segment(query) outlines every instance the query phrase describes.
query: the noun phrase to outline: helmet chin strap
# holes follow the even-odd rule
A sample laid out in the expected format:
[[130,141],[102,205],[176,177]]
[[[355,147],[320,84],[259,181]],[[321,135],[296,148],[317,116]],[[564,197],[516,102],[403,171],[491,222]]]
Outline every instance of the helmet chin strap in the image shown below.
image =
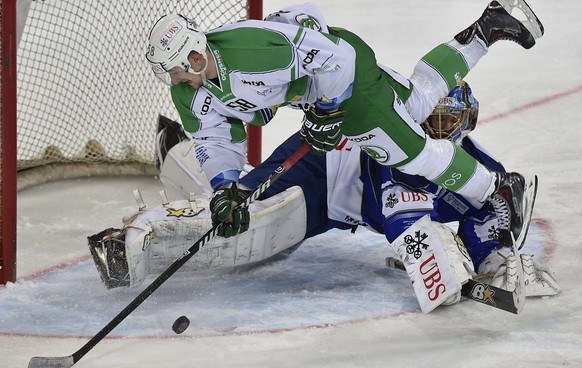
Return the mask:
[[208,59],[205,51],[202,55],[205,62],[205,64],[203,68],[199,71],[194,71],[192,67],[191,69],[190,67],[189,72],[195,75],[200,75],[200,76],[202,80],[202,84],[204,84],[207,82],[206,71],[207,68],[209,63],[208,64]]

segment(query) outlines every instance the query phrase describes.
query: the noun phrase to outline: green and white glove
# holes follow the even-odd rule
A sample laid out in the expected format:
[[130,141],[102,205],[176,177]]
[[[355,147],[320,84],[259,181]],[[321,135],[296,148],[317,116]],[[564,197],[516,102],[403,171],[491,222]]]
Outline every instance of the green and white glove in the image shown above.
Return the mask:
[[244,201],[251,192],[240,189],[234,183],[230,183],[215,191],[212,196],[210,203],[211,219],[214,226],[223,222],[223,226],[218,230],[217,235],[227,238],[244,232],[249,229],[250,219],[248,208],[234,208]]
[[300,133],[301,141],[308,143],[311,147],[311,153],[318,155],[322,155],[334,149],[340,143],[342,135],[341,132],[341,125],[345,112],[342,108],[330,113],[319,113],[314,107],[305,112],[303,123]]

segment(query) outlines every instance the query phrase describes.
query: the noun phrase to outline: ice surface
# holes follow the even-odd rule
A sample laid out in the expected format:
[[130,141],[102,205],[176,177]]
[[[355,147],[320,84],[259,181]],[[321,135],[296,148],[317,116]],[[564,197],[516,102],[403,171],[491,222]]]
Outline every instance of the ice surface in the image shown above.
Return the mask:
[[[577,198],[582,184],[582,133],[577,106],[582,96],[582,26],[578,19],[582,6],[580,1],[547,2],[531,0],[530,4],[543,23],[547,32],[534,48],[527,51],[512,43],[497,43],[467,78],[481,107],[480,122],[474,136],[506,164],[507,169],[540,176],[540,183],[532,228],[523,251],[534,253],[537,259],[554,270],[563,291],[559,297],[528,299],[522,314],[517,316],[468,301],[424,315],[418,310],[408,279],[400,272],[383,267],[383,259],[390,252],[382,237],[361,230],[352,235],[336,231],[306,242],[295,253],[263,265],[239,271],[174,275],[75,366],[82,367],[521,367],[582,367],[582,300],[579,283],[582,272],[581,210]],[[136,209],[131,191],[139,187],[150,205],[157,205],[159,185],[153,178],[84,179],[47,184],[18,193],[18,281],[0,289],[0,368],[25,367],[32,356],[70,356],[136,296],[139,290],[105,290],[101,285],[86,247],[86,237],[110,226],[120,226],[122,216]],[[332,24],[353,30],[374,47],[379,61],[408,76],[419,58],[438,43],[445,42],[479,16],[487,3],[479,1],[370,1],[315,1]],[[264,156],[300,125],[298,113],[281,109],[273,123],[264,128]],[[174,319],[185,314],[193,323],[180,337],[170,331]],[[264,15],[292,3],[274,0],[265,2]]]

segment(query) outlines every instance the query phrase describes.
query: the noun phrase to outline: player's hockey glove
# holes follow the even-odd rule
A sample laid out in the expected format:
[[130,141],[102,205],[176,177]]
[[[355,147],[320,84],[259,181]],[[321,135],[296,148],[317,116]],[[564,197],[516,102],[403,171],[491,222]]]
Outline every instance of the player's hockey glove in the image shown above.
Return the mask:
[[235,207],[246,199],[250,192],[237,188],[236,184],[231,183],[215,191],[212,196],[210,203],[211,219],[214,226],[222,222],[224,223],[217,233],[217,235],[227,238],[239,234],[248,230],[250,222],[250,215],[247,207],[234,209]]
[[314,108],[305,111],[302,127],[300,131],[301,141],[308,143],[311,147],[311,153],[318,155],[322,155],[334,149],[341,142],[341,125],[345,112],[342,108],[330,113],[320,113]]

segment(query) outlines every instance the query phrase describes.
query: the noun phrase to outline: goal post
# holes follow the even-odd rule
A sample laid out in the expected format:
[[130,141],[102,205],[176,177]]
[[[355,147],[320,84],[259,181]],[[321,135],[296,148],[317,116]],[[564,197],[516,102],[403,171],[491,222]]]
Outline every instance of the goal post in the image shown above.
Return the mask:
[[[261,127],[257,126],[250,125],[247,127],[248,137],[248,160],[251,165],[256,166],[262,161],[262,148],[262,132]],[[262,0],[258,0],[250,3],[248,17],[251,19],[263,19],[263,11]]]
[[9,281],[14,281],[16,277],[16,184],[17,180],[16,157],[16,113],[17,109],[16,90],[16,0],[0,0],[0,115],[1,119],[0,138],[0,284],[4,284]]
[[[16,191],[45,181],[95,175],[131,175],[156,174],[154,166],[158,114],[180,121],[172,102],[168,88],[155,79],[145,57],[148,30],[163,14],[178,13],[195,19],[203,30],[209,30],[228,22],[251,18],[262,19],[262,0],[159,0],[106,2],[85,0],[0,0],[2,12],[2,100],[0,133],[2,138],[0,178],[1,184],[0,202],[2,207],[1,233],[0,284],[15,280]],[[249,162],[256,166],[261,160],[261,138],[259,129],[248,127]]]

